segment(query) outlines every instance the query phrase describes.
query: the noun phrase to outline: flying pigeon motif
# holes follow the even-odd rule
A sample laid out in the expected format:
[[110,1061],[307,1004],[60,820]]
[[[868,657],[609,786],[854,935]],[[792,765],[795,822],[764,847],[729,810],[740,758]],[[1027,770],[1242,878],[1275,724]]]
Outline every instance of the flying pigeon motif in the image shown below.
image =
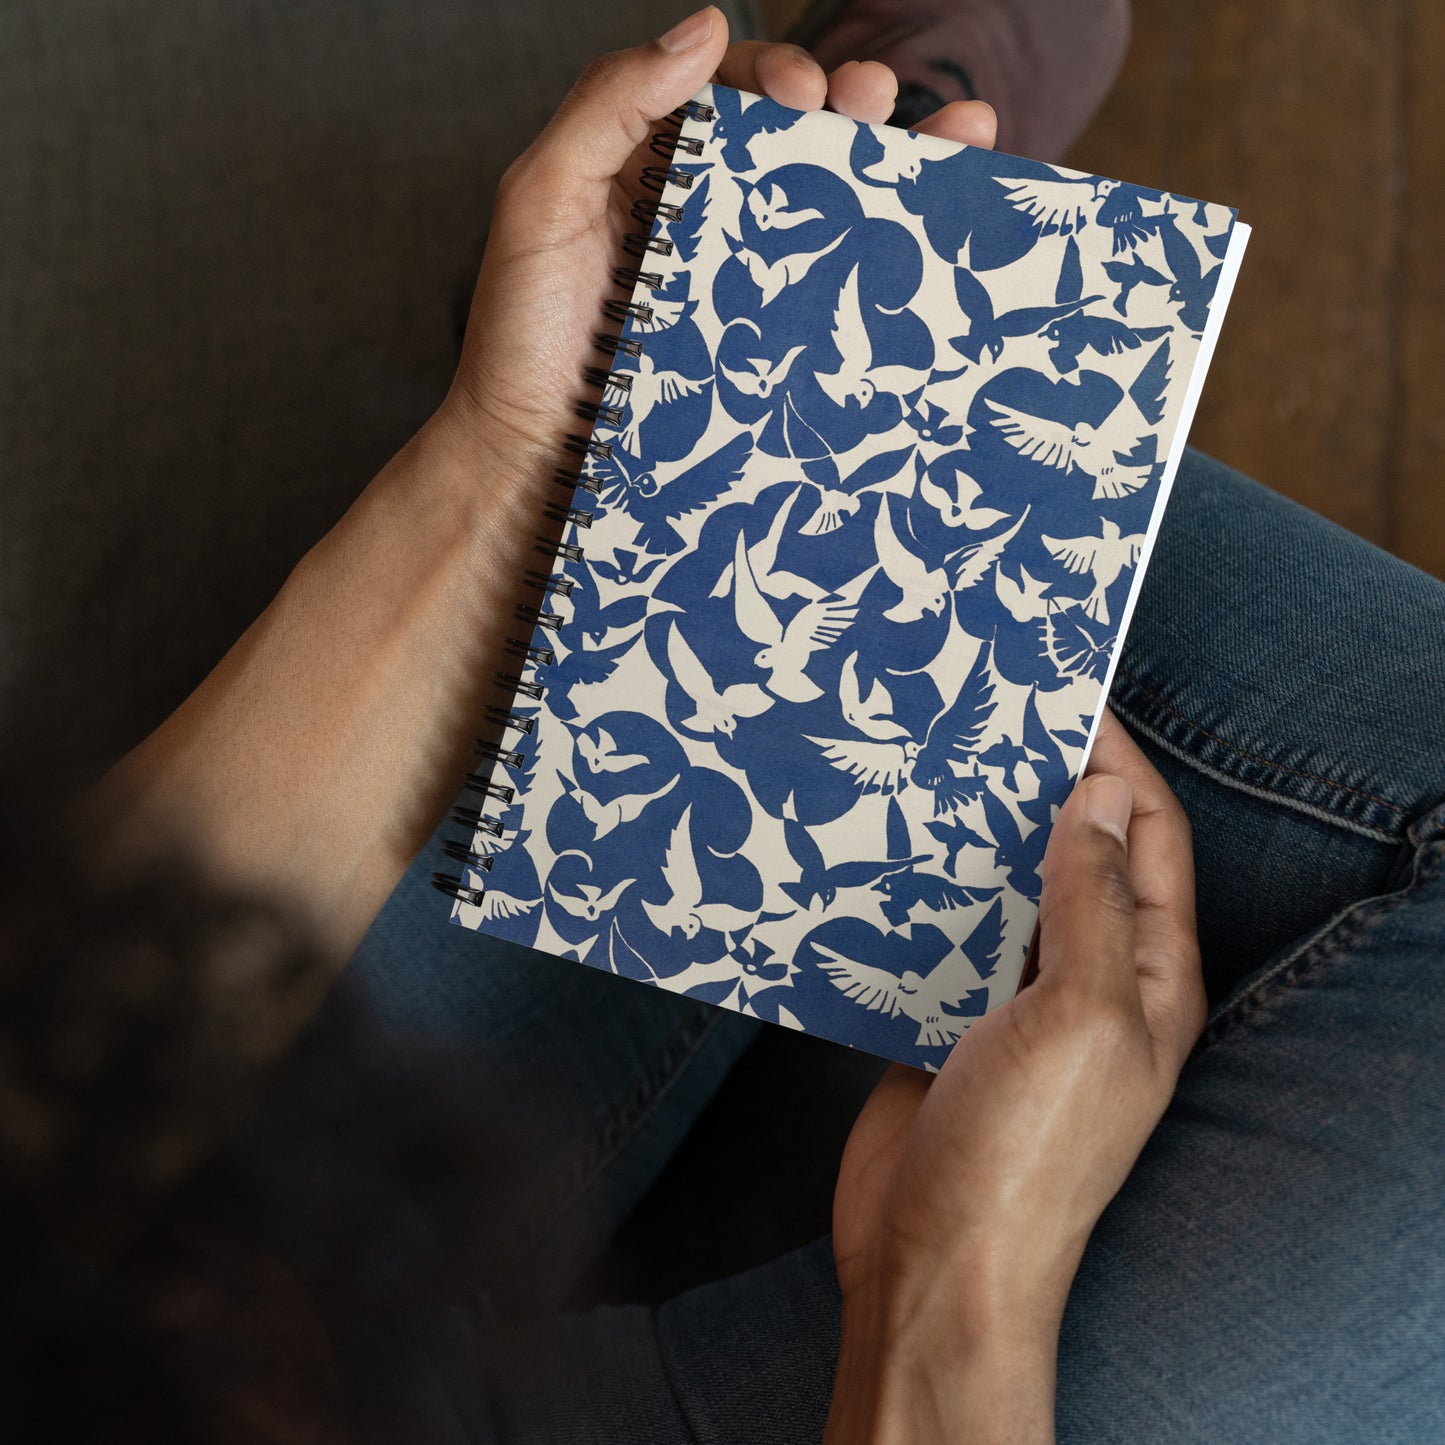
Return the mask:
[[638,543],[650,553],[672,554],[681,551],[687,545],[674,524],[710,506],[740,480],[754,442],[750,433],[739,433],[703,459],[656,466],[631,477],[610,481],[604,496],[619,503],[638,524]]
[[690,698],[696,710],[692,716],[683,720],[682,726],[700,732],[717,732],[729,737],[735,732],[738,718],[759,716],[773,705],[774,699],[757,683],[737,683],[718,690],[706,669],[678,630],[675,622],[669,624],[667,655],[677,681]]
[[1132,566],[1137,562],[1146,541],[1145,534],[1121,535],[1119,524],[1111,519],[1102,519],[1102,536],[1059,539],[1042,534],[1040,540],[1053,557],[1071,573],[1092,575],[1095,586],[1082,608],[1086,615],[1106,625],[1110,620],[1107,603],[1107,591],[1125,567]]
[[975,505],[982,493],[981,485],[959,465],[952,463],[954,474],[954,490],[952,495],[925,475],[919,485],[919,496],[936,510],[944,524],[950,528],[966,527],[970,531],[984,530],[1006,519],[1009,514],[1002,510]]
[[577,744],[581,757],[593,773],[613,773],[627,771],[648,761],[643,754],[618,754],[613,736],[605,729],[599,729],[595,743],[585,732],[578,737]]
[[638,360],[636,377],[628,393],[627,420],[617,439],[623,448],[634,456],[641,455],[641,429],[658,404],[670,404],[687,395],[700,395],[706,381],[687,378],[674,371],[658,371],[650,355],[645,350]]
[[723,932],[731,946],[731,935],[749,928],[758,920],[758,913],[719,903],[705,904],[691,836],[692,804],[688,804],[671,833],[664,857],[662,879],[669,889],[669,897],[663,903],[652,903],[644,898],[642,906],[653,926],[663,934],[681,933],[685,938],[695,938],[705,927]]
[[885,968],[862,962],[814,943],[819,968],[842,993],[868,1010],[893,1018],[905,1016],[919,1025],[917,1045],[928,1049],[956,1043],[967,1026],[967,1020],[982,1013],[987,1001],[987,988],[959,993],[951,971],[939,965],[926,976],[910,969],[897,976]]
[[885,492],[881,499],[874,527],[874,538],[879,564],[890,582],[903,594],[901,600],[885,611],[883,616],[897,624],[918,621],[925,614],[940,615],[949,595],[948,581],[942,568],[930,569],[925,562],[901,543],[893,527],[888,496]]
[[1035,578],[1020,563],[1019,582],[1014,582],[1001,568],[995,575],[995,591],[999,601],[1017,622],[1025,622],[1043,617],[1053,610],[1055,603],[1048,597],[1052,584]]
[[[778,601],[800,596],[812,602],[827,596],[827,589],[808,579],[776,568],[777,553],[793,508],[803,484],[801,482],[776,513],[764,537],[747,548],[748,559],[758,591]],[[709,595],[714,598],[725,597],[733,585],[733,564],[729,562]]]
[[895,740],[908,737],[908,729],[896,721],[892,716],[893,702],[890,692],[880,679],[875,679],[865,700],[862,696],[856,668],[858,656],[856,650],[845,659],[840,676],[840,701],[845,721],[869,738],[882,741]]
[[994,414],[993,426],[1020,455],[1069,475],[1079,473],[1093,480],[1093,500],[1116,500],[1140,489],[1154,479],[1158,466],[1155,431],[1163,415],[1169,368],[1167,338],[1146,364],[1135,384],[1119,400],[1097,428],[1084,421],[1074,425],[1038,416],[986,399],[985,403]]
[[870,569],[839,592],[805,603],[784,626],[759,587],[752,570],[743,534],[739,532],[735,546],[733,581],[734,612],[739,631],[760,646],[754,662],[770,674],[766,688],[788,702],[805,703],[822,696],[822,691],[805,673],[812,654],[836,642],[858,614],[857,600],[876,569]]
[[971,235],[960,252],[959,261],[953,272],[955,292],[960,309],[970,322],[968,333],[948,339],[951,347],[977,366],[982,363],[986,354],[991,362],[999,361],[1008,339],[1037,335],[1059,320],[1073,315],[1102,298],[1096,295],[1059,303],[1017,308],[996,316],[993,299],[986,286],[972,270],[969,259],[973,240]]
[[599,886],[585,883],[578,884],[576,894],[561,891],[549,882],[548,890],[554,901],[570,915],[591,922],[596,922],[614,909],[623,892],[637,881],[633,877],[622,880],[605,892]]
[[879,391],[901,396],[915,390],[926,380],[927,371],[899,365],[874,366],[871,341],[865,323],[859,296],[858,269],[855,264],[843,286],[835,309],[831,339],[841,361],[833,371],[813,373],[818,384],[834,403],[841,407],[867,408]]
[[848,888],[866,887],[891,874],[900,872],[926,860],[924,856],[905,856],[873,861],[848,860],[830,868],[825,865],[821,851],[807,830],[798,820],[791,793],[783,809],[785,839],[790,855],[801,871],[797,882],[785,882],[780,885],[783,893],[802,908],[809,909],[816,900],[825,910],[833,904],[839,891]]
[[1121,317],[1127,313],[1130,295],[1137,286],[1169,286],[1169,278],[1154,268],[1147,265],[1136,253],[1129,262],[1109,262],[1104,265],[1105,275],[1120,285],[1112,307]]
[[1090,209],[1118,186],[1116,181],[1088,177],[1062,178],[1052,180],[996,178],[1010,204],[1027,216],[1041,235],[1059,234],[1070,235],[1084,228],[1092,218]]
[[951,765],[966,763],[994,709],[993,686],[988,669],[988,649],[981,649],[968,676],[963,681],[953,702],[934,717],[922,746],[910,736],[891,741],[807,736],[832,766],[849,775],[861,793],[897,794],[911,782],[935,793],[935,814],[948,812],[963,795],[957,791],[958,778]]
[[955,872],[959,854],[963,848],[992,848],[992,842],[958,818],[948,821],[931,821],[925,825],[928,832],[945,847],[944,872],[951,874]]
[[738,239],[724,233],[732,252],[746,268],[750,278],[762,293],[761,304],[765,307],[773,301],[789,286],[801,282],[815,264],[838,247],[849,232],[845,231],[827,245],[816,251],[805,253],[794,252],[786,254],[770,264]]
[[562,781],[569,794],[580,806],[595,831],[595,838],[600,839],[621,826],[635,821],[650,804],[671,792],[679,780],[676,775],[660,789],[646,794],[625,794],[604,803],[569,779],[563,777]]
[[766,400],[786,379],[796,358],[806,350],[806,345],[800,344],[787,351],[781,359],[774,363],[765,358],[745,358],[752,372],[720,365],[719,369],[739,392]]
[[747,194],[747,208],[760,231],[790,230],[811,220],[823,219],[823,213],[815,208],[791,209],[789,198],[781,185],[773,182],[764,196],[762,186],[755,187]]

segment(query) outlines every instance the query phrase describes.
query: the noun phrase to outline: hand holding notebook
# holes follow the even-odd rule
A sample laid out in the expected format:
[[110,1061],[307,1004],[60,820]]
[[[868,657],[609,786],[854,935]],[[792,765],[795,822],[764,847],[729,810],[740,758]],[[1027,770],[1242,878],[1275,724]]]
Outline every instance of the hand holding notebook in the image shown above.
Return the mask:
[[438,876],[464,925],[918,1065],[937,1067],[970,1023],[1016,993],[1037,914],[1041,863],[1052,824],[1088,754],[1247,233],[1226,208],[711,86],[686,106],[679,135],[653,138],[672,159],[638,178],[661,198],[637,203],[619,297],[583,413],[597,426],[566,441],[581,462],[558,476],[575,494],[545,510],[562,531],[539,540],[558,562],[517,609],[532,631],[514,636],[513,696],[468,785],[483,801],[456,814],[471,835],[447,846],[467,871]]

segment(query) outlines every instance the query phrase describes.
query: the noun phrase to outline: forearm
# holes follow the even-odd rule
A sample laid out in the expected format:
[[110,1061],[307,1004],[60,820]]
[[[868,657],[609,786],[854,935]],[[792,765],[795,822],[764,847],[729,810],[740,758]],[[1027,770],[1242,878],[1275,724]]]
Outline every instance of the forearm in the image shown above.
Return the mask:
[[140,857],[181,849],[221,886],[278,900],[299,913],[330,960],[344,961],[453,795],[506,632],[528,530],[536,524],[536,504],[524,466],[504,466],[504,481],[493,481],[496,454],[439,418],[379,475],[342,519],[299,564],[275,599],[183,706],[116,768],[92,800],[91,817],[109,857]]

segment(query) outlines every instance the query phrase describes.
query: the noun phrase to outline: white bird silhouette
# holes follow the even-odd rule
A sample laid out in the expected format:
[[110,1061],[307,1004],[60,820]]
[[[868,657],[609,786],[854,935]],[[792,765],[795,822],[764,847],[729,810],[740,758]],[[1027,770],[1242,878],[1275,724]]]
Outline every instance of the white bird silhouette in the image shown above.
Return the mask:
[[603,772],[620,772],[629,770],[648,761],[644,754],[617,754],[615,740],[607,729],[599,729],[595,743],[585,732],[578,737],[578,749],[583,759],[594,773]]
[[850,725],[870,738],[884,742],[908,736],[908,730],[893,718],[893,702],[891,694],[880,678],[875,678],[866,698],[862,697],[856,666],[858,654],[855,650],[845,660],[840,676],[840,700],[843,717]]
[[790,201],[782,186],[773,181],[765,197],[760,185],[753,188],[747,198],[748,209],[759,229],[763,231],[792,229],[810,220],[823,219],[823,212],[814,208],[789,210]]
[[541,898],[521,899],[491,887],[487,887],[480,902],[477,906],[484,920],[490,922],[507,920],[528,915],[541,904]]
[[718,368],[739,392],[763,399],[770,397],[773,391],[785,381],[794,361],[806,348],[805,343],[790,349],[779,361],[774,363],[765,358],[743,358],[752,371],[731,368],[721,364]]
[[925,476],[920,483],[919,496],[937,510],[943,523],[950,528],[964,526],[973,531],[981,531],[1004,520],[1009,514],[1005,511],[974,505],[982,493],[981,485],[959,465],[951,463],[954,474],[954,495],[950,496],[945,489]]
[[800,535],[815,536],[827,535],[841,527],[845,519],[856,515],[862,505],[858,497],[842,490],[810,482],[818,493],[819,505],[810,518],[798,528]]
[[902,178],[915,179],[920,173],[924,156],[915,136],[897,128],[874,126],[871,135],[882,147],[884,155],[862,168],[861,176],[878,185],[895,187]]
[[[801,488],[801,482],[775,515],[764,537],[747,548],[749,561],[758,589],[768,596],[781,600],[796,596],[817,600],[827,595],[827,589],[799,575],[776,568],[777,554],[786,525]],[[729,561],[709,595],[714,599],[726,596],[733,583],[734,564]]]
[[1095,581],[1094,589],[1084,603],[1083,612],[1100,623],[1109,624],[1106,591],[1126,566],[1133,566],[1141,555],[1146,539],[1146,534],[1121,535],[1118,523],[1109,519],[1101,519],[1102,536],[1058,539],[1041,534],[1040,540],[1053,557],[1072,574],[1090,573]]
[[995,591],[999,601],[1016,621],[1024,622],[1040,618],[1052,611],[1057,604],[1046,596],[1052,584],[1035,579],[1020,563],[1020,582],[1016,583],[1000,569],[995,573]]
[[797,252],[789,253],[770,263],[732,236],[726,235],[729,247],[746,268],[750,278],[762,293],[761,304],[766,307],[788,286],[801,281],[819,260],[837,248],[849,232],[845,231],[818,251],[803,253]]
[[998,177],[997,184],[1006,187],[1005,198],[1017,209],[1026,215],[1042,234],[1073,234],[1097,217],[1098,203],[1117,186],[1117,182],[1090,178],[1046,180]]
[[654,792],[646,794],[625,794],[604,803],[585,790],[569,780],[567,786],[568,793],[582,808],[585,815],[594,828],[596,838],[600,839],[618,827],[635,821],[647,806],[669,793],[677,784],[679,778],[675,775],[666,785]]
[[829,738],[803,735],[821,749],[824,760],[853,779],[860,792],[890,795],[903,791],[911,777],[913,765],[923,749],[912,737],[891,741]]
[[750,563],[744,537],[740,530],[736,542],[733,569],[734,614],[740,631],[760,646],[754,663],[770,673],[766,688],[787,701],[804,704],[821,696],[823,691],[805,675],[812,654],[836,642],[858,614],[857,601],[876,568],[862,574],[836,593],[805,603],[784,626],[757,584]]
[[1069,475],[1078,473],[1093,480],[1093,500],[1117,500],[1146,486],[1157,472],[1157,428],[1164,414],[1170,373],[1169,344],[1167,337],[1147,360],[1135,381],[1097,427],[1083,421],[1074,425],[1011,408],[984,398],[994,416],[993,425],[1010,445],[1023,456]]
[[690,819],[692,805],[688,803],[672,832],[664,856],[662,878],[669,888],[669,898],[658,905],[643,899],[642,907],[655,928],[666,936],[680,930],[685,938],[695,938],[704,927],[723,932],[731,949],[731,935],[753,926],[758,914],[720,903],[706,904],[702,903],[702,888],[691,838]]
[[583,883],[577,884],[578,894],[560,892],[549,880],[548,889],[553,899],[570,915],[592,922],[598,921],[602,915],[613,909],[624,890],[637,881],[630,878],[621,881],[605,893],[598,885]]
[[967,991],[959,992],[958,979],[941,965],[925,976],[909,968],[900,977],[879,966],[863,963],[813,943],[822,971],[844,995],[868,1009],[891,1018],[903,1015],[919,1025],[918,1046],[933,1047],[956,1043],[964,1031],[964,1019],[948,1012],[949,1006],[963,1004]]
[[886,492],[881,498],[874,526],[874,541],[879,562],[888,580],[904,594],[900,601],[882,614],[888,620],[901,623],[917,621],[925,614],[939,615],[945,606],[949,591],[947,579],[942,568],[929,569],[924,561],[905,547],[899,540],[892,525],[889,496]]
[[635,456],[640,454],[640,429],[657,404],[671,404],[683,396],[700,394],[706,382],[684,377],[674,371],[658,371],[651,356],[645,350],[638,360],[638,368],[628,395],[627,422],[619,434],[619,440],[624,449]]
[[701,732],[718,732],[731,737],[739,718],[760,715],[773,705],[774,699],[757,683],[740,683],[731,685],[719,692],[707,670],[679,632],[675,623],[670,623],[667,645],[668,658],[676,679],[695,705],[696,711],[693,716],[684,720],[682,726]]
[[858,268],[855,264],[842,288],[835,311],[831,339],[841,359],[832,372],[815,372],[814,376],[825,393],[840,407],[847,407],[851,400],[861,409],[866,409],[879,391],[899,395],[916,390],[926,378],[926,371],[900,365],[874,366],[871,340],[865,325],[859,295]]
[[955,590],[969,589],[978,584],[1002,555],[1008,544],[1020,530],[1031,509],[1031,502],[1010,529],[967,545],[948,555],[950,562],[960,559],[954,581]]

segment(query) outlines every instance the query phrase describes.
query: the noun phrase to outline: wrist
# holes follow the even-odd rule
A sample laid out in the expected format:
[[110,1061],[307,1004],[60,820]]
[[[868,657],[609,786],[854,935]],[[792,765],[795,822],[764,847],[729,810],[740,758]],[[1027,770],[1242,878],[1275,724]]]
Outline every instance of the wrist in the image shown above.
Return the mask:
[[877,1272],[844,1291],[842,1342],[826,1445],[925,1445],[932,1441],[1008,1442],[1031,1445],[1053,1439],[1053,1401],[1058,1332],[1068,1285],[1025,1278],[978,1259],[954,1267],[938,1266],[924,1272]]
[[931,1445],[966,1440],[974,1445],[1047,1445],[1052,1439],[1058,1325],[1041,1326],[1035,1318],[1002,1312],[981,1317],[962,1307],[901,1317],[896,1308],[845,1303],[841,1346],[825,1445]]

